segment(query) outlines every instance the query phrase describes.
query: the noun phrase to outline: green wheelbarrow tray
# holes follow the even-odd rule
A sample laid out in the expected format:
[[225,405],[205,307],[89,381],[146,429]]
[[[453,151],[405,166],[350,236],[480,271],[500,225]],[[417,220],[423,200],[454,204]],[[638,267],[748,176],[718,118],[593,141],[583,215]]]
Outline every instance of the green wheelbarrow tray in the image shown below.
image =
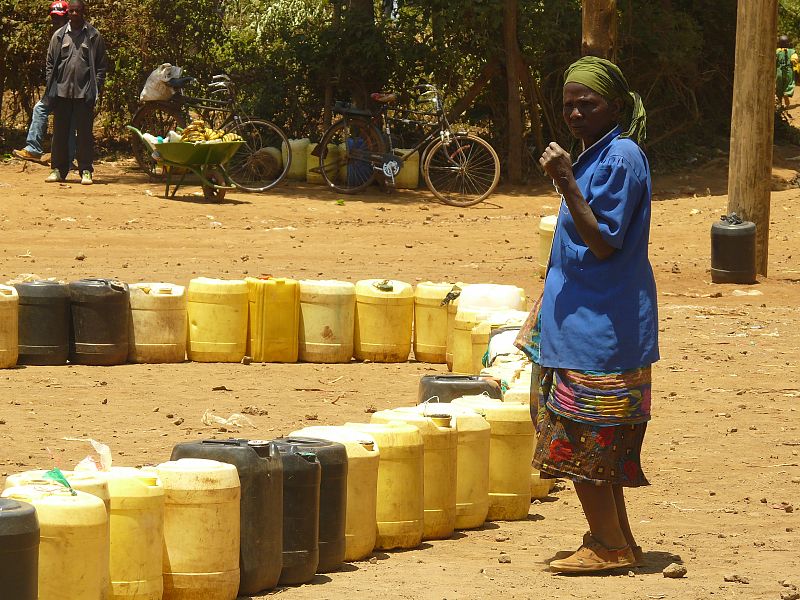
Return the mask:
[[[222,200],[226,191],[236,187],[223,167],[230,160],[244,143],[243,141],[194,143],[190,142],[164,142],[154,146],[144,138],[141,131],[134,127],[128,126],[131,131],[136,134],[144,145],[153,152],[158,154],[156,161],[164,167],[166,174],[165,198],[174,197],[185,179],[188,169],[200,179],[205,197],[211,200]],[[173,167],[182,170],[181,177],[170,193]]]

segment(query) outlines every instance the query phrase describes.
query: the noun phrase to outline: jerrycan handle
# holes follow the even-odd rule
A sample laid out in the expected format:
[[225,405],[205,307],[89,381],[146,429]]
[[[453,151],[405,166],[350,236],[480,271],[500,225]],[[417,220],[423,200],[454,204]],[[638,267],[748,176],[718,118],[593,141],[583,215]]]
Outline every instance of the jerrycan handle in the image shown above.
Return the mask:
[[213,445],[236,446],[240,446],[247,445],[248,442],[246,440],[235,438],[231,438],[226,440],[215,440],[217,439],[202,440],[201,443],[207,445]]

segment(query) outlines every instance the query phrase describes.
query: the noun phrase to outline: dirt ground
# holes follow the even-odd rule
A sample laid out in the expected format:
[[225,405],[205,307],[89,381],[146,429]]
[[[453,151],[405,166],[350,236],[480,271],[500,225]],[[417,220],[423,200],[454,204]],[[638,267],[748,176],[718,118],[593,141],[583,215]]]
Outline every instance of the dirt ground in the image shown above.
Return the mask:
[[[709,227],[725,210],[725,156],[686,173],[655,178],[651,256],[658,284],[662,359],[654,369],[653,410],[642,462],[653,486],[629,493],[629,512],[648,564],[628,574],[581,578],[550,575],[544,562],[557,551],[576,548],[586,527],[574,491],[566,485],[545,501],[532,504],[528,521],[495,523],[408,551],[375,554],[377,561],[355,563],[302,587],[277,590],[286,598],[612,598],[639,599],[780,598],[785,578],[800,586],[800,394],[798,308],[800,268],[798,188],[787,184],[772,196],[770,275],[754,286],[711,285]],[[160,198],[162,190],[126,163],[99,163],[93,188],[81,187],[73,175],[66,185],[44,184],[47,168],[14,160],[0,164],[0,234],[3,238],[0,281],[25,273],[71,280],[86,276],[185,283],[193,276],[235,277],[265,274],[302,278],[437,280],[517,284],[532,298],[542,290],[535,268],[538,217],[555,211],[559,200],[547,186],[501,190],[485,203],[469,210],[438,205],[428,192],[369,193],[345,198],[305,184],[288,184],[264,195],[231,194],[223,204],[207,204],[192,186],[174,201]],[[63,440],[69,436],[89,436],[112,445],[115,464],[134,465],[161,463],[178,441],[226,435],[200,423],[206,408],[224,416],[251,405],[269,411],[238,436],[272,438],[306,425],[367,421],[367,407],[384,408],[414,403],[419,376],[441,371],[441,366],[416,363],[388,365],[354,363],[346,365],[205,364],[39,367],[0,371],[0,469],[2,476],[25,469],[72,465],[84,455],[83,445]],[[792,180],[800,147],[776,148],[775,182]],[[660,571],[672,561],[683,561],[689,570],[685,579],[665,579]],[[497,562],[501,551],[512,557],[510,565]],[[750,582],[725,581],[733,573]]]

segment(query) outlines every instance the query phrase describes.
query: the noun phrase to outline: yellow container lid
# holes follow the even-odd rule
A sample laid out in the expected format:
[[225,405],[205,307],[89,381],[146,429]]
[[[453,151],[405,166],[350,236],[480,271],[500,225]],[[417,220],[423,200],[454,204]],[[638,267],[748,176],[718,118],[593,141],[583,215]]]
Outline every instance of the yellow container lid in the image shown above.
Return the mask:
[[358,281],[355,285],[356,294],[363,299],[365,298],[388,299],[413,299],[414,293],[411,284],[397,280],[381,279],[369,279]]

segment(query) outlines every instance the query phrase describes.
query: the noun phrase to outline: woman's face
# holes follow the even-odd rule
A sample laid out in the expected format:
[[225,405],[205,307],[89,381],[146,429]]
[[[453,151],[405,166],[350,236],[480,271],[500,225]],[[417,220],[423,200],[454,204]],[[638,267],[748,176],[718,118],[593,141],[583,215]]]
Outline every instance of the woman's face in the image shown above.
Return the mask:
[[563,117],[571,132],[575,137],[581,139],[587,148],[596,142],[617,125],[620,112],[620,101],[608,102],[603,96],[591,89],[579,83],[570,82],[563,87]]

